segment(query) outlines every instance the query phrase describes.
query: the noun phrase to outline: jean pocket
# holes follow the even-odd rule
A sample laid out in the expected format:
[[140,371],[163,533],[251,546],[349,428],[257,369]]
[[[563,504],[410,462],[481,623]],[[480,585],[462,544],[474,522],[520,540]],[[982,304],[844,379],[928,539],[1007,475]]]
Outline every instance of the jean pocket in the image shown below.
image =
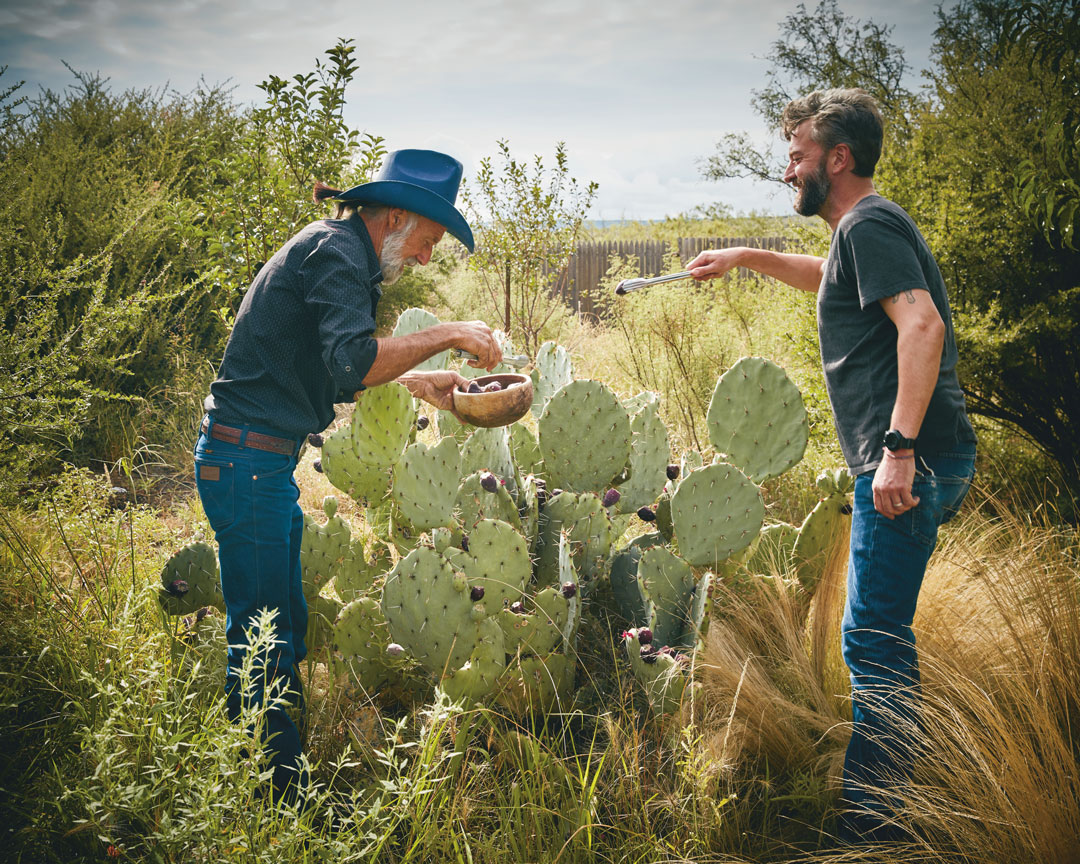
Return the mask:
[[196,455],[195,462],[196,484],[207,518],[215,532],[223,531],[236,520],[236,469],[233,462]]
[[910,531],[914,537],[932,548],[936,544],[939,527],[955,515],[966,494],[971,481],[965,477],[935,476],[916,476],[911,493],[919,499],[919,504],[902,515],[909,520]]

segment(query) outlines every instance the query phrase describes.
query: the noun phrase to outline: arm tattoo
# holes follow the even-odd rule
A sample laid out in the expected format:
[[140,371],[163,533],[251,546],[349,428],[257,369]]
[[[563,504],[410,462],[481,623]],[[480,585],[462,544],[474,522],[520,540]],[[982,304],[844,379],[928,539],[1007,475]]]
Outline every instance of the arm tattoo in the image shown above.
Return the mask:
[[[905,295],[909,304],[914,304],[916,300],[913,289],[905,289],[902,293]],[[898,303],[901,295],[899,293],[892,296],[890,301],[894,304]]]

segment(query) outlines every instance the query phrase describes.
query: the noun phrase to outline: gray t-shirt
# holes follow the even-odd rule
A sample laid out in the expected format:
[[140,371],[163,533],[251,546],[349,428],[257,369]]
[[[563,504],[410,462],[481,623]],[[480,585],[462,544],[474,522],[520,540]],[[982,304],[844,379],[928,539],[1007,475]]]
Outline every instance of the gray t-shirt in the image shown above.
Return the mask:
[[818,297],[818,330],[825,378],[843,454],[853,475],[873,470],[882,460],[882,436],[889,426],[898,388],[897,330],[878,301],[909,290],[928,290],[946,327],[938,380],[918,436],[917,454],[947,453],[958,442],[975,442],[975,435],[965,411],[965,400],[956,375],[957,351],[948,299],[939,268],[915,223],[899,205],[873,194],[860,200],[840,221],[834,232]]

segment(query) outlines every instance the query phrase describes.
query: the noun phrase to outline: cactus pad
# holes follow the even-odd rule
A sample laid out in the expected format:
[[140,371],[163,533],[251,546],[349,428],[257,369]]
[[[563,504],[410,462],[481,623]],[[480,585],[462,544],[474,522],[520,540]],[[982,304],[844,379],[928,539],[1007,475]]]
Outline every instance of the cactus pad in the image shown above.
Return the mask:
[[631,420],[632,446],[629,462],[629,478],[618,487],[621,494],[617,507],[619,513],[634,513],[640,508],[654,502],[661,493],[667,480],[665,471],[670,457],[670,446],[667,430],[659,415],[657,402],[645,402]]
[[549,485],[575,491],[585,491],[605,488],[624,469],[631,452],[631,433],[629,416],[613,392],[600,382],[581,380],[566,385],[551,397],[539,422],[539,444]]
[[189,615],[204,606],[211,606],[224,611],[224,603],[221,591],[216,553],[210,545],[200,540],[186,546],[171,556],[163,568],[158,599],[165,612],[170,615]]
[[321,589],[333,579],[339,570],[343,561],[350,554],[351,527],[337,513],[338,500],[331,495],[323,499],[323,509],[328,521],[322,526],[309,514],[305,514],[300,556],[302,575],[302,586],[305,599],[311,601],[318,595]]
[[428,447],[422,442],[411,443],[395,467],[392,494],[403,517],[419,532],[450,525],[453,517],[453,507],[459,483],[461,461],[458,446],[453,437],[443,437],[435,447]]
[[[392,335],[396,337],[407,335],[423,330],[441,323],[437,317],[428,311],[420,308],[412,307],[403,311],[399,316]],[[414,371],[443,370],[447,368],[449,357],[449,351],[444,351],[431,357],[414,367]]]
[[801,460],[808,440],[808,427],[806,411],[799,391],[780,367],[765,358],[747,358],[740,360],[719,379],[714,391],[707,415],[710,438],[717,451],[726,455],[729,462],[738,466],[755,484],[776,476]]
[[716,566],[731,555],[747,547],[756,537],[763,521],[764,506],[760,491],[740,470],[723,462],[695,470],[682,479],[671,501],[672,519],[680,553],[693,566]]
[[572,363],[566,349],[549,340],[541,345],[536,357],[533,379],[534,385],[534,399],[532,409],[533,414],[538,417],[542,416],[549,400],[556,392],[573,381]]

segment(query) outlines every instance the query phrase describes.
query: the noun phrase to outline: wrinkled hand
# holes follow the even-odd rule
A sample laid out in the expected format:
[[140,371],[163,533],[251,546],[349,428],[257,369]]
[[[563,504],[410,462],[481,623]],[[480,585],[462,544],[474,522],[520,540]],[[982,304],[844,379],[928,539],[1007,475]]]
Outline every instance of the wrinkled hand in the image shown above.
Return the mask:
[[885,517],[891,519],[917,506],[919,498],[912,495],[912,486],[915,474],[915,459],[896,459],[885,454],[876,472],[872,483],[875,509]]
[[484,321],[472,321],[468,322],[456,322],[452,325],[457,329],[455,347],[477,355],[478,359],[467,361],[472,367],[485,369],[490,372],[502,360],[502,351],[498,344],[490,327]]
[[688,263],[687,268],[694,279],[701,280],[721,277],[737,265],[737,253],[736,248],[728,249],[707,250],[702,252]]
[[412,395],[440,409],[453,410],[453,391],[459,385],[468,385],[468,381],[458,373],[447,370],[435,370],[431,371],[414,371],[400,377],[398,381],[407,387]]

